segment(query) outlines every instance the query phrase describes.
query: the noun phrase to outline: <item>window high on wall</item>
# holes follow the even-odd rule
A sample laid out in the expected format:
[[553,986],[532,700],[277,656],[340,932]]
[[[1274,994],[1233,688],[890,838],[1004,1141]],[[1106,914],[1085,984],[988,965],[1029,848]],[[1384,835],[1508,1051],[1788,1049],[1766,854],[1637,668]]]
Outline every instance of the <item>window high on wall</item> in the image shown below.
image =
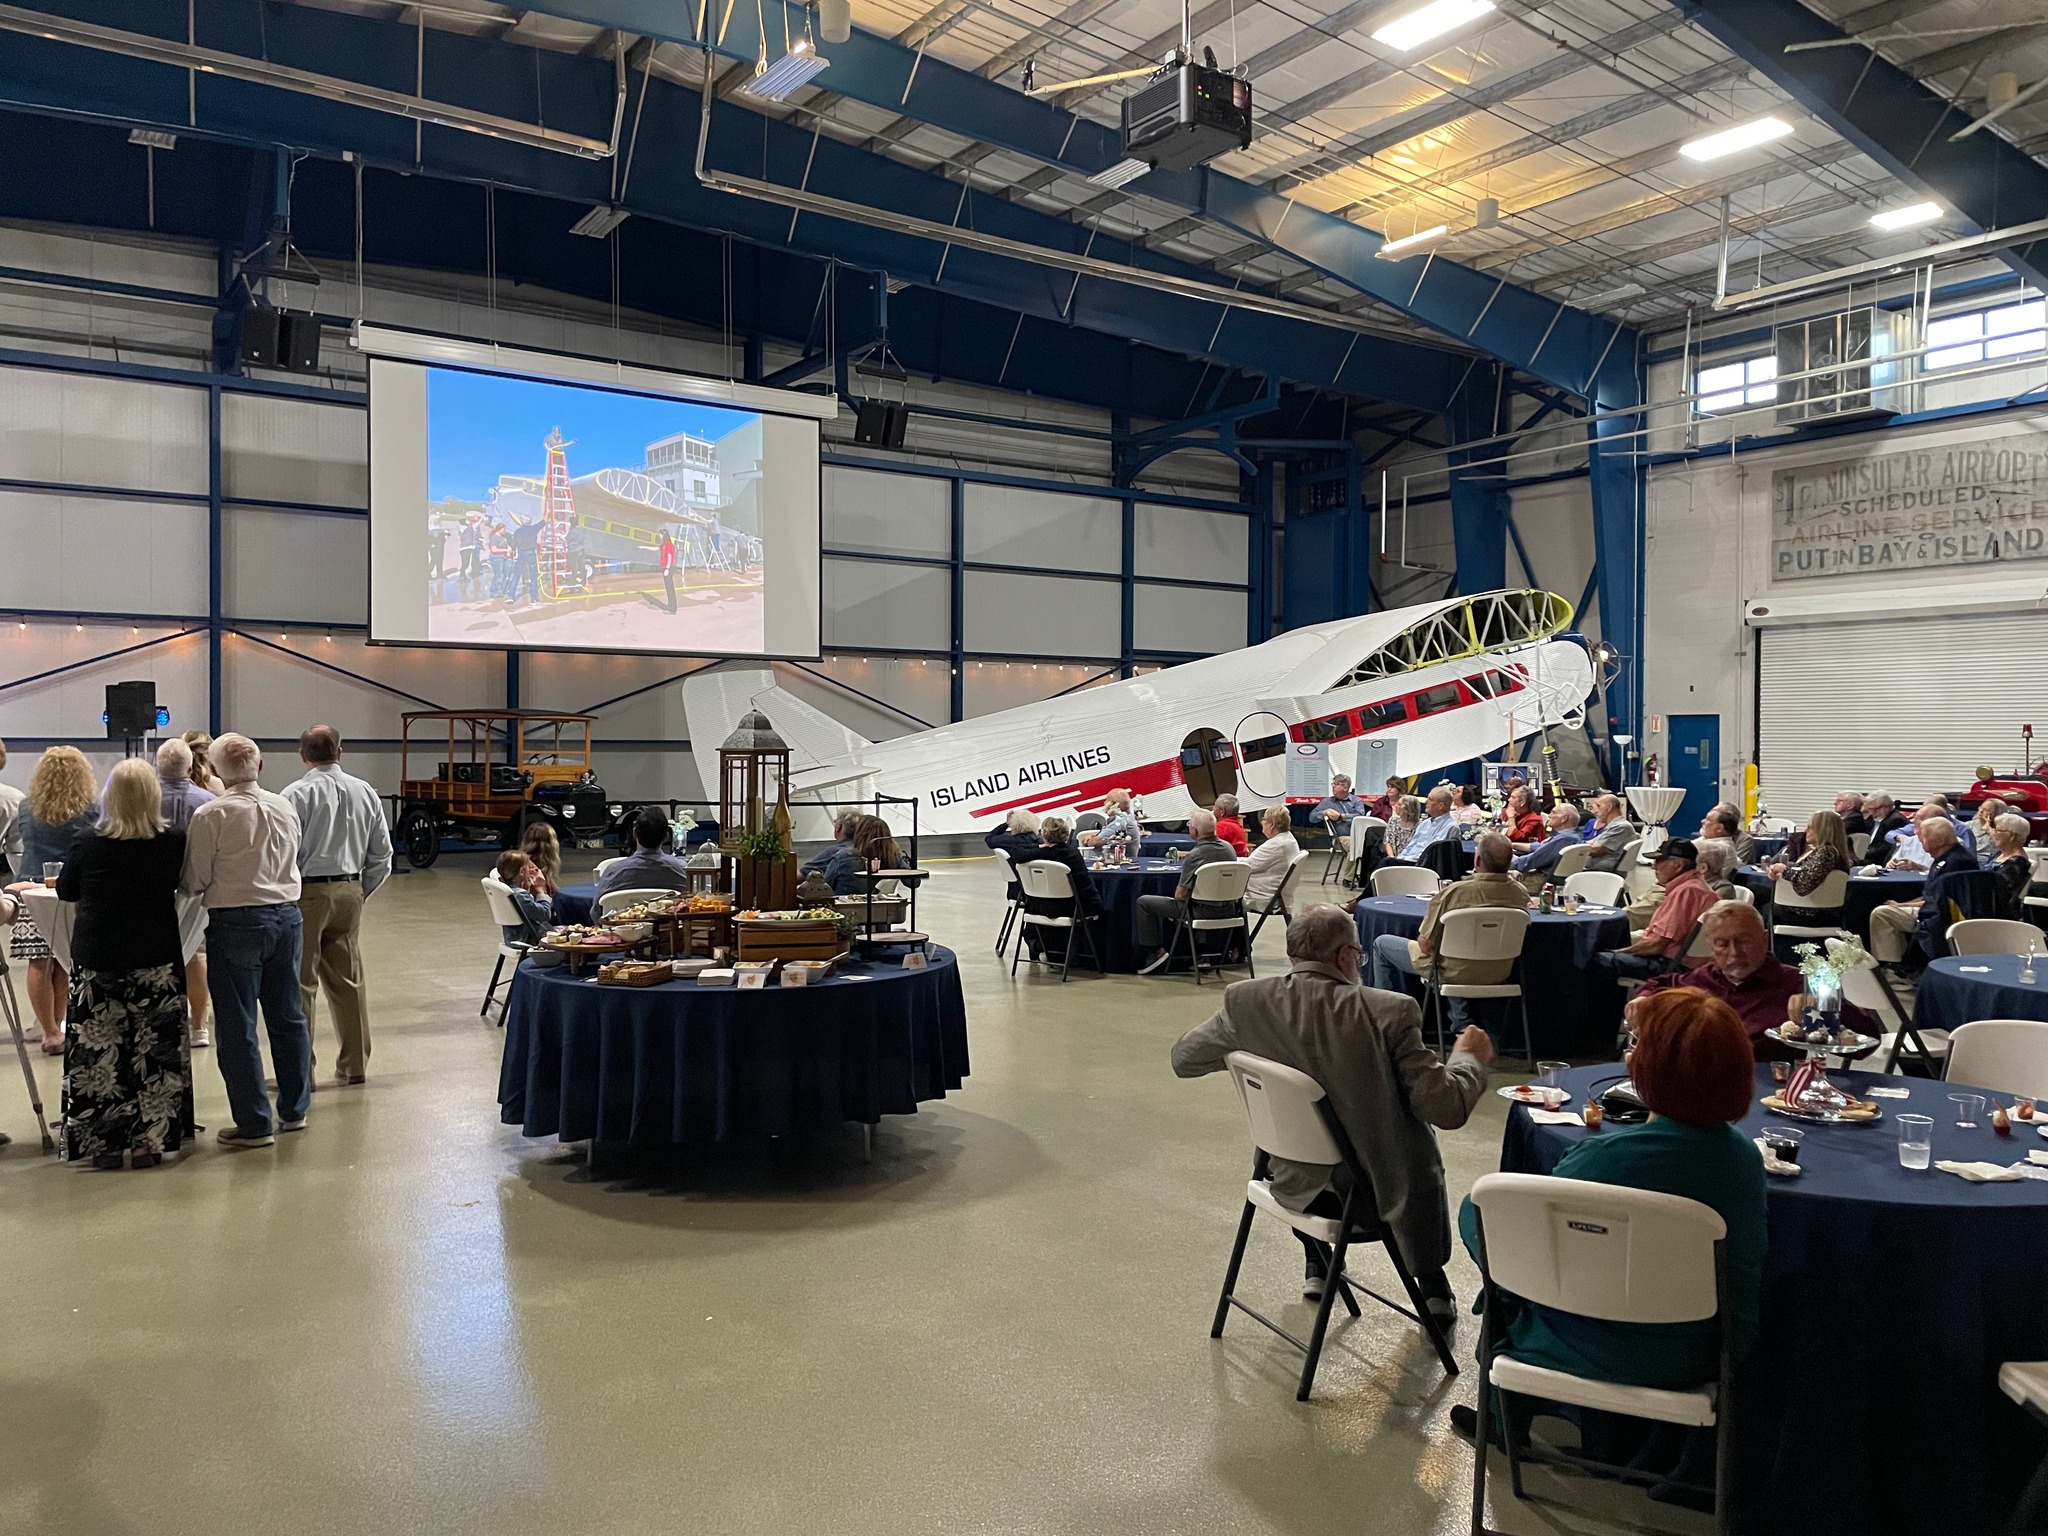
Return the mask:
[[2048,346],[2048,311],[2042,299],[2035,298],[1930,320],[1927,325],[1922,370],[1929,372],[2044,351]]
[[1694,377],[1695,413],[1702,416],[1718,414],[1774,402],[1777,398],[1777,361],[1775,355],[1767,354],[1740,361],[1701,367]]

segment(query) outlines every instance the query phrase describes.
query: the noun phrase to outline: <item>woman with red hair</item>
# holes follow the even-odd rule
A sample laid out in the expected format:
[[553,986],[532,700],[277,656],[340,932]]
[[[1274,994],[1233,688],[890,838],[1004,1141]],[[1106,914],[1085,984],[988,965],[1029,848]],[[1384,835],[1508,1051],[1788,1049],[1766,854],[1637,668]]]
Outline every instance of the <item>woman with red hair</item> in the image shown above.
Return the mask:
[[[1746,1353],[1756,1336],[1766,1229],[1764,1171],[1756,1145],[1732,1124],[1747,1114],[1755,1094],[1753,1055],[1745,1027],[1728,1004],[1696,988],[1675,988],[1646,997],[1635,1009],[1634,1044],[1626,1061],[1635,1088],[1652,1115],[1646,1123],[1589,1134],[1551,1170],[1554,1176],[1658,1191],[1694,1200],[1714,1209],[1726,1222],[1727,1300],[1737,1357]],[[1717,1322],[1658,1325],[1609,1323],[1516,1301],[1510,1306],[1506,1345],[1517,1360],[1580,1375],[1653,1388],[1692,1390],[1718,1373]],[[1461,1235],[1476,1257],[1476,1222],[1469,1198],[1460,1212]]]

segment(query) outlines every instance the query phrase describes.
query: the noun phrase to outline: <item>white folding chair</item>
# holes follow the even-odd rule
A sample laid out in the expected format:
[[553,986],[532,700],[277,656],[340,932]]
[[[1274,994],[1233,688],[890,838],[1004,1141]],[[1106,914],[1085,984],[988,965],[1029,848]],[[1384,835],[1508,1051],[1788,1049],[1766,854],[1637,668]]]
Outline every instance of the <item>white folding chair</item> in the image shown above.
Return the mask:
[[1779,937],[1820,940],[1852,936],[1839,926],[1802,924],[1784,920],[1789,916],[1796,917],[1798,913],[1826,910],[1840,912],[1846,901],[1849,877],[1848,871],[1836,870],[1824,877],[1811,893],[1804,895],[1798,893],[1788,878],[1780,876],[1773,885],[1771,935],[1774,943]]
[[1847,838],[1852,857],[1859,864],[1864,860],[1868,852],[1872,835],[1866,832],[1850,833]]
[[[1205,933],[1238,930],[1243,936],[1244,961],[1248,974],[1256,976],[1251,950],[1251,925],[1243,902],[1252,872],[1244,862],[1232,860],[1207,864],[1197,870],[1168,948],[1170,954],[1176,951],[1184,934],[1197,985],[1201,984],[1202,962],[1200,936]],[[1193,917],[1196,906],[1228,906],[1233,909],[1227,916]],[[1211,968],[1221,972],[1230,947],[1226,943],[1213,952]]]
[[[1025,899],[1056,900],[1067,902],[1066,915],[1046,915],[1023,910],[1012,959],[1012,977],[1027,947],[1024,941],[1024,930],[1030,928],[1062,930],[1067,934],[1061,974],[1063,984],[1070,973],[1074,939],[1077,934],[1087,945],[1091,960],[1100,975],[1104,968],[1092,935],[1091,920],[1080,916],[1075,902],[1070,870],[1064,863],[1048,860],[1034,860],[1015,866],[1022,892]],[[1036,953],[1031,956],[1034,966],[1040,962]]]
[[[1014,861],[1006,850],[996,849],[995,853],[999,870],[1005,883],[1005,910],[995,951],[999,957],[1004,955],[1013,932],[1023,911],[1023,893]],[[1015,896],[1009,894],[1014,888]]]
[[1561,895],[1567,899],[1576,895],[1579,899],[1601,905],[1617,905],[1626,886],[1623,874],[1583,870],[1568,877],[1563,884]]
[[1300,850],[1292,857],[1281,883],[1274,895],[1257,914],[1258,921],[1252,928],[1249,942],[1254,943],[1268,918],[1277,914],[1285,921],[1291,921],[1292,906],[1306,862],[1312,857],[1312,850]]
[[1947,928],[1946,938],[1954,955],[2012,954],[2024,955],[2048,949],[2042,930],[2029,923],[2011,919],[1976,918],[1957,921]]
[[1563,881],[1578,873],[1586,871],[1587,865],[1594,852],[1592,845],[1583,843],[1565,849],[1561,854],[1549,877],[1553,881]]
[[[1513,999],[1519,1002],[1524,1033],[1525,1060],[1535,1060],[1524,989],[1521,984],[1521,957],[1531,917],[1525,908],[1476,907],[1444,913],[1428,976],[1424,1019],[1434,1007],[1440,1047],[1447,1037],[1444,999],[1482,1000]],[[1450,960],[1469,962],[1508,962],[1509,979],[1495,983],[1448,983],[1443,980],[1442,962]]]
[[1076,816],[1073,825],[1073,830],[1076,834],[1092,831],[1098,831],[1105,825],[1106,817],[1100,812],[1084,812]]
[[1997,1019],[1971,1022],[1958,1027],[1950,1034],[1946,1078],[1950,1081],[2048,1101],[2048,1021]]
[[608,870],[623,862],[625,856],[622,855],[600,861],[595,867],[593,873],[593,880],[601,881]]
[[1882,1055],[1883,1065],[1874,1069],[1886,1074],[1894,1072],[1901,1049],[1906,1049],[1928,1076],[1938,1078],[1942,1075],[1942,1063],[1951,1047],[1949,1031],[1933,1028],[1916,1030],[1887,988],[1880,983],[1875,966],[1863,965],[1842,973],[1842,999],[1871,1013],[1880,1023],[1880,1047],[1867,1060],[1873,1063]]
[[1351,826],[1359,818],[1353,818],[1352,823],[1341,826],[1330,824],[1330,843],[1320,883],[1328,884],[1334,875],[1341,878],[1346,862],[1351,856]]
[[1384,819],[1369,815],[1354,818],[1346,842],[1347,859],[1344,878],[1355,885],[1357,873],[1363,868],[1363,860],[1368,844],[1377,835],[1383,847],[1387,823]]
[[[2044,1427],[2048,1429],[2048,1362],[2006,1362],[2001,1365],[1998,1378],[2000,1390]],[[2037,1467],[2017,1506],[2009,1528],[2018,1531],[2041,1529],[2048,1518],[2048,1458],[2044,1458]]]
[[505,973],[506,962],[510,960],[514,973],[531,946],[524,943],[504,939],[501,932],[506,928],[521,929],[526,921],[508,889],[493,875],[485,875],[480,881],[493,922],[501,930],[496,964],[480,1010],[479,1017],[487,1017],[490,1005],[502,984],[506,993],[501,1005],[499,1025],[503,1026],[513,975]]
[[[1522,1499],[1521,1463],[1524,1456],[1640,1483],[1661,1482],[1662,1476],[1598,1462],[1536,1440],[1518,1441],[1513,1399],[1549,1400],[1687,1427],[1712,1427],[1716,1434],[1714,1501],[1717,1532],[1734,1531],[1730,1494],[1733,1353],[1726,1278],[1725,1223],[1717,1212],[1698,1202],[1660,1192],[1538,1175],[1498,1173],[1481,1176],[1470,1193],[1478,1218],[1478,1254],[1484,1285],[1471,1530],[1478,1536],[1494,1536],[1483,1520],[1495,1389],[1508,1422],[1503,1428],[1513,1492]],[[1557,1311],[1613,1323],[1647,1325],[1717,1322],[1719,1367],[1716,1380],[1677,1390],[1626,1385],[1530,1364],[1514,1358],[1505,1340],[1502,1293]]]
[[1738,881],[1731,884],[1734,894],[1730,899],[1735,900],[1743,904],[1755,908],[1755,894],[1752,888]]
[[[1354,1292],[1360,1291],[1421,1325],[1449,1376],[1459,1373],[1444,1331],[1429,1311],[1392,1231],[1380,1221],[1373,1183],[1319,1084],[1299,1070],[1238,1050],[1224,1058],[1245,1111],[1255,1157],[1240,1222],[1212,1324],[1211,1338],[1221,1338],[1230,1309],[1234,1306],[1300,1350],[1305,1357],[1296,1395],[1301,1402],[1310,1396],[1334,1301],[1341,1299],[1352,1317],[1361,1315]],[[1307,1343],[1239,1299],[1234,1291],[1256,1212],[1262,1211],[1330,1248],[1328,1278]],[[1272,1193],[1269,1169],[1273,1157],[1295,1162],[1344,1167],[1350,1176],[1339,1217],[1310,1216],[1287,1207]],[[1408,1307],[1359,1284],[1347,1272],[1347,1254],[1353,1242],[1381,1242],[1408,1297]]]
[[1427,898],[1434,896],[1442,883],[1440,877],[1433,871],[1416,865],[1386,864],[1375,870],[1370,878],[1374,897],[1403,896],[1416,896]]
[[595,909],[597,916],[601,918],[620,908],[651,901],[675,899],[680,893],[670,888],[623,888],[605,893],[597,898]]
[[1639,864],[1645,841],[1639,836],[1623,847],[1620,859],[1616,866],[1617,871],[1626,871],[1635,867]]

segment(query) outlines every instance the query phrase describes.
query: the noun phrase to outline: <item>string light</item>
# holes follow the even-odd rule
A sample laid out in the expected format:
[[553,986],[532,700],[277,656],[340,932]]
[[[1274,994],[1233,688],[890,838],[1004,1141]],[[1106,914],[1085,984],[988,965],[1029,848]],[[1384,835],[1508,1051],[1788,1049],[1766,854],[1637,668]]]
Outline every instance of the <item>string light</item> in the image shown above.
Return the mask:
[[74,628],[76,632],[82,633],[83,628],[82,621],[75,621]]

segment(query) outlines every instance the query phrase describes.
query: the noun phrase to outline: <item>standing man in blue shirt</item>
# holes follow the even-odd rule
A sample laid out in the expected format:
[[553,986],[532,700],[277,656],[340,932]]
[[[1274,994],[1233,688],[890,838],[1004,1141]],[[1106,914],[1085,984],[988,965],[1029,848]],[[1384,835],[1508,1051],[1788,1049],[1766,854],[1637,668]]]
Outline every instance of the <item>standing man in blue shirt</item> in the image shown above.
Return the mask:
[[324,991],[339,1040],[335,1080],[340,1087],[365,1083],[371,1044],[359,936],[364,902],[392,873],[392,846],[381,800],[372,785],[341,770],[342,742],[337,729],[318,724],[301,734],[299,752],[307,772],[282,792],[298,816],[302,832],[297,856],[302,888],[297,903],[304,928],[298,973],[309,1035],[317,998]]

